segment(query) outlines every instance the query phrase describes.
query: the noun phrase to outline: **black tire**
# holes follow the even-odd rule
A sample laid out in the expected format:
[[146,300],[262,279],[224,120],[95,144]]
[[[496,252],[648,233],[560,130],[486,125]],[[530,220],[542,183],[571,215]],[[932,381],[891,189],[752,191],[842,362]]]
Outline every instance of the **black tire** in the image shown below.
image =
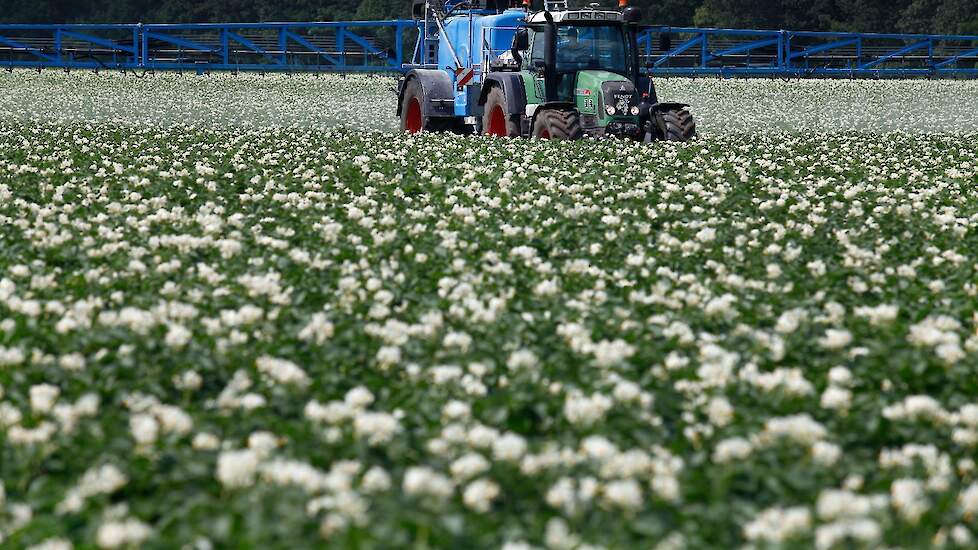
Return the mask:
[[676,109],[663,112],[662,117],[664,134],[663,139],[668,141],[685,142],[691,140],[696,137],[695,121],[691,113],[686,109]]
[[581,139],[584,135],[579,112],[575,110],[559,110],[547,109],[536,116],[531,136],[542,139],[553,139],[574,140]]
[[422,106],[423,101],[423,97],[420,85],[416,79],[411,79],[405,85],[401,106],[400,119],[401,130],[408,133],[416,133],[424,131],[426,128],[425,119]]
[[426,117],[423,113],[423,95],[421,86],[417,79],[413,78],[405,84],[401,108],[400,118],[401,130],[408,133],[449,131],[455,128],[455,122],[454,118],[438,117]]
[[505,96],[503,90],[498,86],[494,86],[489,92],[484,107],[484,112],[482,122],[482,134],[500,137],[519,137],[521,133],[518,115],[507,114]]

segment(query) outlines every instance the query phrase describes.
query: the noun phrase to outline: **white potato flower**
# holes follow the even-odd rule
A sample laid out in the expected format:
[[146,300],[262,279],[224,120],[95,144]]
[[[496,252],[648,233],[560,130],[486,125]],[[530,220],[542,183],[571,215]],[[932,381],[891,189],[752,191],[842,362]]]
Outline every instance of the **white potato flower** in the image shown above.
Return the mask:
[[613,400],[602,394],[594,394],[587,396],[577,393],[575,393],[567,396],[563,409],[565,418],[571,423],[587,426],[595,423],[602,419],[607,412],[613,407]]
[[509,461],[518,461],[523,457],[527,450],[527,444],[524,438],[515,433],[507,432],[495,440],[492,445],[493,456],[496,460]]
[[387,442],[391,440],[395,434],[399,432],[401,428],[397,418],[390,414],[382,412],[376,412],[365,411],[356,413],[353,422],[354,432],[358,437],[366,439],[370,445],[379,445]]
[[843,348],[849,345],[852,341],[852,337],[849,331],[842,329],[828,329],[825,333],[824,337],[819,340],[819,344],[824,348],[831,350],[835,350]]
[[191,341],[193,334],[190,330],[183,326],[178,324],[171,324],[168,329],[164,339],[165,344],[170,347],[176,349],[181,349],[184,347]]
[[29,392],[31,405],[32,410],[39,413],[45,413],[50,412],[62,391],[58,387],[48,384],[39,384],[31,387]]
[[746,439],[738,437],[721,440],[714,449],[712,457],[714,462],[719,463],[726,463],[735,462],[747,458],[753,450],[751,443]]
[[311,382],[307,375],[299,366],[292,362],[287,360],[266,356],[262,356],[257,359],[255,364],[258,371],[265,375],[273,382],[294,385],[301,388],[309,385]]
[[477,453],[469,453],[457,459],[451,464],[449,469],[453,477],[458,481],[462,481],[480,475],[485,472],[490,468],[490,463],[481,455]]
[[841,410],[847,410],[851,405],[852,397],[852,393],[847,389],[832,385],[828,387],[821,395],[820,402],[821,406],[828,409]]
[[972,483],[961,492],[958,497],[958,502],[966,518],[969,518],[978,515],[978,483]]
[[634,511],[641,507],[643,503],[643,497],[640,485],[634,479],[611,481],[604,485],[602,492],[602,496],[605,503],[611,507],[618,508],[628,511]]
[[388,473],[383,469],[378,466],[374,466],[365,473],[361,482],[361,488],[368,493],[382,492],[388,490],[391,486],[391,479]]
[[804,534],[810,530],[812,523],[810,513],[807,508],[801,507],[782,508],[774,507],[763,511],[743,528],[745,538],[751,541],[761,541],[779,544]]
[[129,418],[130,429],[136,442],[142,445],[148,445],[154,443],[157,439],[160,427],[156,419],[153,415],[140,413],[141,414],[134,414]]
[[62,538],[52,538],[44,540],[40,543],[27,547],[27,550],[72,550],[73,546],[71,542]]
[[496,499],[500,493],[500,489],[498,484],[490,480],[482,479],[478,479],[468,484],[463,492],[463,501],[466,506],[475,511],[481,513],[485,513],[489,511],[492,501]]
[[431,496],[440,499],[446,498],[452,494],[454,490],[454,486],[449,478],[427,467],[418,466],[408,468],[404,475],[403,482],[403,491],[409,495],[420,496]]
[[220,446],[220,439],[213,434],[205,432],[197,433],[192,440],[192,446],[195,450],[202,451],[206,451],[217,450]]
[[344,397],[344,402],[351,407],[355,409],[363,409],[370,405],[375,399],[373,393],[363,386],[358,386],[348,391]]
[[918,480],[905,478],[896,480],[892,483],[890,493],[893,506],[904,519],[910,523],[916,523],[927,510],[930,506],[926,498],[924,484]]
[[230,489],[249,487],[254,483],[259,465],[259,457],[253,450],[249,450],[224,451],[218,456],[217,467],[217,479],[226,487]]
[[149,525],[135,519],[130,518],[120,521],[109,521],[100,525],[96,533],[96,542],[99,547],[105,549],[112,549],[140,545],[152,535],[152,530]]

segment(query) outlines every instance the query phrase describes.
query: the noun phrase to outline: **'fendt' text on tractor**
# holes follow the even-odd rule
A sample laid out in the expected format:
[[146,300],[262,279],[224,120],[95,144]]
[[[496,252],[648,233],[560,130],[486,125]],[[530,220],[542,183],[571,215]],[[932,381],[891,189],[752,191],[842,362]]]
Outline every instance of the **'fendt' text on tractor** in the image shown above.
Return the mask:
[[415,62],[399,82],[398,111],[403,131],[448,131],[513,137],[520,136],[574,140],[585,136],[618,136],[644,141],[663,140],[686,141],[695,136],[695,124],[686,104],[658,102],[652,78],[641,71],[637,36],[640,9],[622,4],[618,10],[601,9],[596,3],[582,9],[568,9],[566,1],[546,1],[543,11],[531,11],[528,0],[522,7],[500,6],[493,0],[414,0],[414,15],[422,22]]

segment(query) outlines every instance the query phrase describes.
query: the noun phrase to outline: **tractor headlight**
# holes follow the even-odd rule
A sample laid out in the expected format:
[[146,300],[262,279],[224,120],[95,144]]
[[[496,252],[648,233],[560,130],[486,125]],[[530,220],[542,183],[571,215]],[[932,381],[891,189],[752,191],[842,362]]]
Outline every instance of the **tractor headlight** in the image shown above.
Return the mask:
[[637,106],[632,106],[630,109],[631,116],[632,115],[638,115],[639,113],[639,107]]
[[616,110],[614,106],[607,106],[606,109],[606,113],[609,115],[614,115],[616,114]]

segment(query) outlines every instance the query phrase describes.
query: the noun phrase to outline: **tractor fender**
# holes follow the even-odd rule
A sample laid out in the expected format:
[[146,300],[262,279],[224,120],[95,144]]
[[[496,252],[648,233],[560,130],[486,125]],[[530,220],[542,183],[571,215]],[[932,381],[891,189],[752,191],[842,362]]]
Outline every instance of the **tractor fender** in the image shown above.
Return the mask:
[[490,73],[484,78],[481,89],[478,104],[480,107],[485,105],[489,93],[493,87],[498,87],[502,88],[506,101],[507,115],[524,115],[527,102],[524,82],[522,76],[518,73]]
[[452,80],[445,71],[434,69],[411,69],[399,83],[397,111],[396,113],[399,117],[401,114],[405,91],[409,82],[416,80],[421,86],[423,98],[422,105],[422,114],[426,117],[454,117],[454,97]]
[[656,113],[660,112],[664,112],[674,110],[679,110],[690,106],[688,104],[676,102],[661,102],[659,103],[655,103],[650,105],[650,112]]
[[690,106],[684,103],[669,102],[653,103],[643,102],[639,104],[639,116],[642,121],[651,120],[657,114],[673,110],[677,110]]

